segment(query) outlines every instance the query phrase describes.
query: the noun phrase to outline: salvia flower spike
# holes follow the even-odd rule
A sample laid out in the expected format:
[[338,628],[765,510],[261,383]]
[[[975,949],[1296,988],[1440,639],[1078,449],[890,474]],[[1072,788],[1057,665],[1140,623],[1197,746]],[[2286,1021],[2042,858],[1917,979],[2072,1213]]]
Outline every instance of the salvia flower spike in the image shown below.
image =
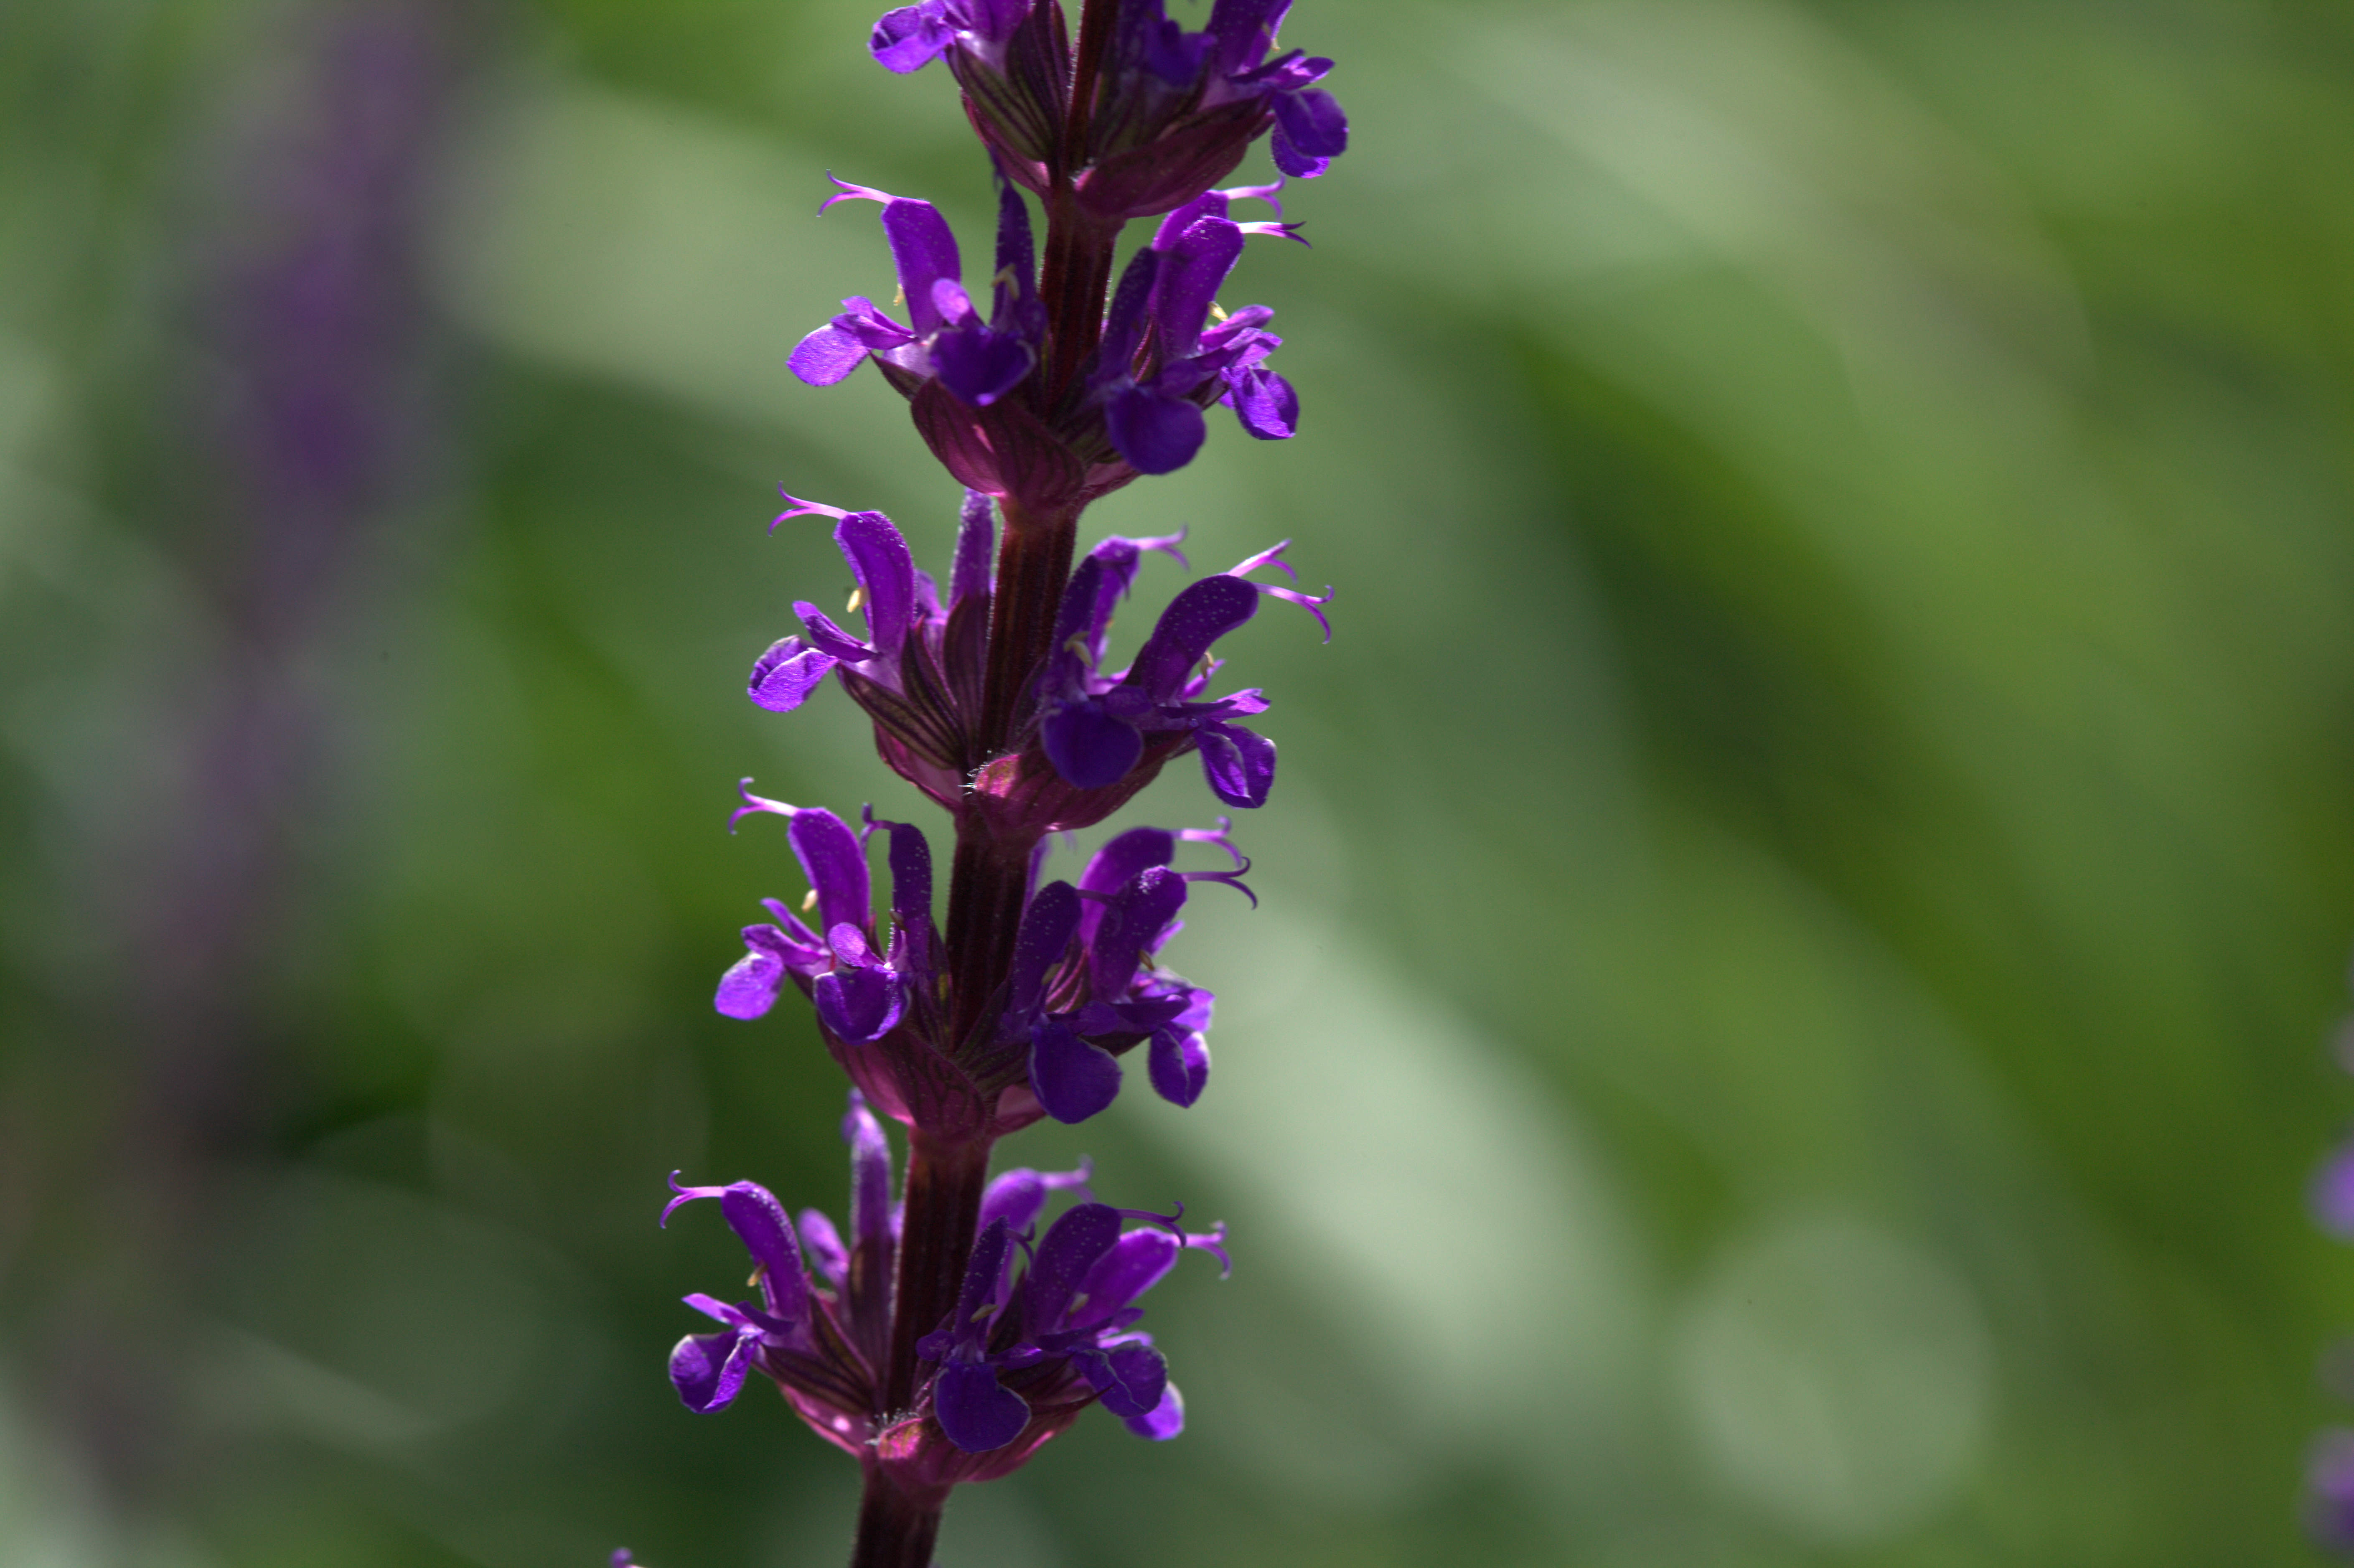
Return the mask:
[[[673,1187],[662,1221],[710,1199],[755,1266],[745,1292],[683,1298],[704,1323],[672,1350],[670,1377],[689,1411],[716,1414],[763,1382],[864,1473],[854,1568],[925,1568],[952,1488],[1008,1474],[1098,1403],[1140,1437],[1180,1435],[1185,1404],[1142,1320],[1144,1297],[1193,1249],[1231,1268],[1225,1228],[1098,1202],[1095,1170],[990,1169],[995,1141],[1045,1118],[1078,1124],[1115,1102],[1137,1057],[1156,1097],[1192,1113],[1207,1094],[1214,996],[1163,963],[1198,884],[1220,883],[1256,906],[1229,817],[1204,828],[1126,827],[1059,877],[1047,865],[1060,836],[1097,826],[1185,757],[1224,808],[1263,806],[1277,775],[1265,693],[1224,681],[1218,648],[1271,598],[1308,612],[1329,641],[1331,590],[1306,592],[1281,544],[1179,587],[1119,665],[1112,624],[1156,556],[1190,574],[1184,535],[1078,541],[1084,508],[1119,488],[1193,463],[1222,408],[1252,440],[1288,440],[1300,430],[1300,397],[1273,366],[1272,310],[1218,299],[1252,239],[1307,241],[1285,183],[1320,177],[1347,148],[1348,121],[1325,84],[1334,63],[1281,43],[1288,0],[1214,0],[1198,29],[1143,0],[920,0],[879,19],[868,48],[895,74],[945,65],[984,148],[997,228],[985,273],[932,202],[835,176],[821,208],[873,213],[883,234],[876,274],[790,352],[790,373],[830,387],[868,366],[906,399],[921,441],[962,494],[940,578],[889,516],[786,493],[770,531],[829,525],[854,588],[846,609],[795,600],[797,626],[753,662],[747,694],[763,711],[791,715],[831,680],[867,715],[881,760],[947,817],[928,827],[866,806],[854,820],[739,788],[728,827],[789,852],[805,888],[764,904],[713,995],[717,1012],[746,1022],[769,1018],[790,991],[852,1086],[843,1126],[852,1184],[842,1223],[748,1181]],[[1223,184],[1263,138],[1275,168],[1254,183]]]

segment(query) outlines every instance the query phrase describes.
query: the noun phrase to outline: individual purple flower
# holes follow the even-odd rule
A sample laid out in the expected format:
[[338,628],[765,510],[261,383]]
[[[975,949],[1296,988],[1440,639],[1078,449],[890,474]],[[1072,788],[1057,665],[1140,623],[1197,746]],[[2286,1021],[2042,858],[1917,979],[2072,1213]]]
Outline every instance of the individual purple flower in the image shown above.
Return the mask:
[[831,672],[876,722],[878,750],[892,768],[952,811],[963,798],[965,779],[978,761],[969,737],[981,705],[988,630],[993,529],[988,496],[969,490],[963,504],[948,602],[944,607],[933,579],[917,568],[906,541],[885,515],[871,512],[851,513],[787,495],[790,507],[775,522],[809,514],[836,518],[835,537],[858,587],[854,603],[863,610],[868,636],[854,638],[812,604],[796,601],[807,635],[786,637],[757,660],[748,687],[752,702],[773,712],[790,712],[801,705]]
[[[1177,917],[1193,881],[1222,881],[1250,895],[1239,878],[1248,864],[1226,838],[1223,821],[1217,831],[1138,828],[1112,838],[1090,859],[1076,885],[1050,883],[1032,898],[1018,930],[999,1039],[1026,1053],[1026,1088],[1045,1113],[1066,1124],[1084,1120],[1108,1107],[1122,1085],[1118,1055],[1148,1042],[1150,1078],[1157,1093],[1182,1107],[1197,1101],[1210,1071],[1206,1036],[1214,998],[1157,963],[1159,950],[1182,926]],[[1186,841],[1215,844],[1235,861],[1232,870],[1179,873],[1171,868],[1179,845]]]
[[1245,430],[1258,440],[1287,440],[1297,431],[1298,402],[1290,385],[1263,365],[1282,339],[1263,328],[1274,313],[1256,304],[1228,316],[1215,308],[1215,296],[1252,233],[1299,238],[1291,224],[1235,222],[1227,215],[1231,199],[1252,197],[1274,204],[1278,185],[1208,192],[1167,216],[1149,246],[1132,257],[1109,305],[1089,396],[1104,411],[1106,435],[1123,459],[1141,474],[1167,473],[1190,463],[1206,437],[1203,408],[1214,400],[1234,408]]
[[[1164,1277],[1187,1247],[1212,1251],[1225,1264],[1223,1226],[1204,1234],[1184,1234],[1172,1220],[1089,1202],[1065,1212],[1039,1242],[1020,1280],[1009,1291],[1005,1283],[1015,1233],[1003,1216],[991,1220],[976,1241],[957,1306],[945,1325],[918,1343],[917,1354],[940,1368],[930,1387],[930,1414],[949,1443],[967,1454],[984,1454],[1011,1446],[1041,1419],[1064,1423],[1087,1403],[1099,1401],[1139,1436],[1162,1441],[1182,1431],[1182,1401],[1169,1382],[1165,1359],[1136,1324],[1143,1315],[1135,1303]],[[1147,1219],[1149,1227],[1122,1233],[1122,1218]]]
[[1211,790],[1229,806],[1251,810],[1265,803],[1276,771],[1274,744],[1235,721],[1266,711],[1267,700],[1256,687],[1202,701],[1221,663],[1207,657],[1214,643],[1254,617],[1261,596],[1274,596],[1306,608],[1331,636],[1321,608],[1331,598],[1248,581],[1247,573],[1270,565],[1297,578],[1281,554],[1288,541],[1242,561],[1231,571],[1196,580],[1173,599],[1130,666],[1111,674],[1100,670],[1111,608],[1119,596],[1109,591],[1115,567],[1094,553],[1074,572],[1056,637],[1057,652],[1040,678],[1040,738],[1044,752],[1064,782],[1083,792],[1112,789],[1141,766],[1153,769],[1187,749],[1199,750]]
[[790,357],[793,374],[812,386],[831,386],[845,378],[870,355],[903,392],[935,378],[962,403],[986,408],[1021,383],[1034,363],[1045,323],[1034,291],[1034,260],[1026,207],[1010,185],[1002,189],[995,291],[990,321],[982,322],[962,285],[960,256],[952,232],[933,205],[835,179],[840,189],[820,210],[847,200],[876,201],[910,320],[903,326],[860,295],[844,300],[844,313],[806,336]]
[[[751,1181],[704,1187],[682,1187],[673,1172],[673,1197],[661,1213],[663,1225],[680,1207],[698,1199],[716,1198],[727,1223],[752,1255],[759,1300],[730,1304],[696,1292],[684,1301],[723,1325],[721,1330],[684,1337],[671,1354],[670,1375],[684,1404],[705,1414],[732,1403],[753,1371],[775,1381],[803,1421],[829,1441],[857,1456],[872,1435],[876,1376],[889,1345],[891,1282],[901,1213],[892,1195],[892,1160],[880,1126],[854,1088],[842,1126],[852,1164],[851,1229],[847,1242],[822,1212],[804,1211],[797,1229],[771,1192]],[[803,1248],[825,1283],[822,1287],[810,1278]]]
[[907,824],[875,823],[892,832],[893,926],[886,942],[873,921],[864,837],[823,809],[804,809],[751,794],[748,779],[738,787],[745,803],[731,815],[731,827],[746,814],[772,813],[789,820],[788,840],[809,881],[820,927],[814,931],[783,903],[763,900],[775,922],[745,927],[746,954],[721,980],[714,1004],[724,1015],[748,1020],[766,1014],[789,977],[809,996],[828,1035],[849,1045],[862,1045],[891,1033],[909,1009],[933,1012],[938,938],[930,916],[930,849],[920,832]]

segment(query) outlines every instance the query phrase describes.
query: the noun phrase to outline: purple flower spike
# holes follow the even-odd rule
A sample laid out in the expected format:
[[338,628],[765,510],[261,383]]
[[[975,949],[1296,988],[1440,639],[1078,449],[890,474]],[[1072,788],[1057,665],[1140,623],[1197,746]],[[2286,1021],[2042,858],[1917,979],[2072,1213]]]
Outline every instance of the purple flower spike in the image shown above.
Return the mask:
[[[1348,148],[1348,118],[1324,86],[1334,63],[1278,42],[1291,0],[1217,0],[1182,17],[1165,0],[909,0],[876,19],[868,49],[893,74],[944,62],[990,158],[998,202],[991,270],[967,281],[957,236],[934,205],[834,177],[822,207],[874,203],[898,289],[885,303],[854,293],[790,350],[790,372],[807,385],[836,386],[870,360],[962,494],[946,571],[928,576],[891,518],[785,494],[777,520],[824,516],[855,585],[848,604],[793,601],[800,624],[755,660],[746,693],[764,712],[796,712],[830,676],[865,714],[883,762],[954,817],[956,856],[937,870],[924,832],[865,809],[856,821],[751,793],[730,816],[779,815],[809,890],[798,906],[769,898],[713,998],[724,1016],[760,1019],[790,987],[810,1001],[825,1050],[854,1086],[842,1126],[852,1165],[848,1210],[786,1212],[754,1183],[674,1189],[670,1207],[713,1197],[756,1263],[749,1300],[685,1297],[705,1319],[672,1351],[672,1381],[692,1409],[721,1409],[758,1372],[809,1427],[861,1462],[869,1488],[856,1552],[862,1562],[926,1549],[953,1487],[1010,1475],[1097,1403],[1144,1439],[1181,1434],[1186,1407],[1143,1320],[1142,1298],[1193,1249],[1226,1258],[1223,1227],[1190,1234],[1171,1216],[1095,1202],[1090,1169],[988,1172],[995,1142],[1045,1118],[1080,1123],[1115,1102],[1135,1051],[1157,1096],[1188,1108],[1206,1093],[1214,997],[1162,963],[1197,881],[1224,882],[1257,904],[1225,817],[1213,829],[1131,828],[1110,836],[1072,880],[1044,879],[1055,836],[1104,822],[1189,752],[1221,803],[1254,809],[1270,798],[1278,750],[1254,726],[1267,697],[1222,682],[1218,644],[1276,597],[1309,611],[1329,642],[1331,590],[1306,592],[1279,546],[1182,587],[1150,622],[1128,667],[1114,667],[1109,629],[1151,551],[1193,572],[1175,537],[1106,539],[1075,562],[1076,520],[1096,499],[1194,460],[1222,405],[1255,440],[1286,440],[1299,431],[1299,396],[1275,368],[1271,309],[1219,303],[1254,238],[1307,242],[1282,206],[1286,180],[1320,175]],[[2316,1188],[2325,1222],[2354,1236],[2354,1150]],[[1279,178],[1219,186],[1267,137]],[[875,832],[886,834],[887,900],[869,870]],[[883,1118],[907,1129],[903,1191]]]
[[2354,1553],[2354,1430],[2332,1429],[2322,1434],[2314,1449],[2307,1471],[2306,1515],[2308,1531],[2318,1545],[2339,1553]]
[[2349,1142],[2333,1153],[2315,1177],[2310,1192],[2311,1207],[2316,1219],[2322,1228],[2340,1239],[2354,1241],[2354,1142]]

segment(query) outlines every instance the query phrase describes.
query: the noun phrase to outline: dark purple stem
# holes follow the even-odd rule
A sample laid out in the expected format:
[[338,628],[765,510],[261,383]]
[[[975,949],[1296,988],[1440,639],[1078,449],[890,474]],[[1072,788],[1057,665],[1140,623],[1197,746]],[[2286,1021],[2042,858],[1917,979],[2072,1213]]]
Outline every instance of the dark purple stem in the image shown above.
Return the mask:
[[929,1568],[946,1497],[914,1498],[894,1484],[878,1465],[864,1466],[864,1485],[851,1568]]

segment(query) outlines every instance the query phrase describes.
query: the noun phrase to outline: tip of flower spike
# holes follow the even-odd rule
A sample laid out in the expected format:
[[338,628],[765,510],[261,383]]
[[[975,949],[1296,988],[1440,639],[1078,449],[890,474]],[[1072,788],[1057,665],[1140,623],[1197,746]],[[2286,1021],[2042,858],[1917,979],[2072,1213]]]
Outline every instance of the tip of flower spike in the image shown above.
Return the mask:
[[826,177],[839,188],[838,192],[826,199],[818,210],[821,215],[838,203],[855,200],[870,200],[885,205],[900,199],[878,189],[857,185],[839,179],[828,170]]
[[778,493],[789,504],[788,510],[779,514],[769,526],[769,533],[789,519],[801,515],[815,514],[825,516],[838,522],[849,516],[848,511],[793,496],[784,491],[779,484]]
[[789,820],[798,813],[799,809],[787,803],[753,795],[749,788],[753,780],[748,776],[739,779],[739,795],[746,803],[731,811],[728,823],[729,833],[734,833],[741,818],[747,814],[767,813],[782,815]]

